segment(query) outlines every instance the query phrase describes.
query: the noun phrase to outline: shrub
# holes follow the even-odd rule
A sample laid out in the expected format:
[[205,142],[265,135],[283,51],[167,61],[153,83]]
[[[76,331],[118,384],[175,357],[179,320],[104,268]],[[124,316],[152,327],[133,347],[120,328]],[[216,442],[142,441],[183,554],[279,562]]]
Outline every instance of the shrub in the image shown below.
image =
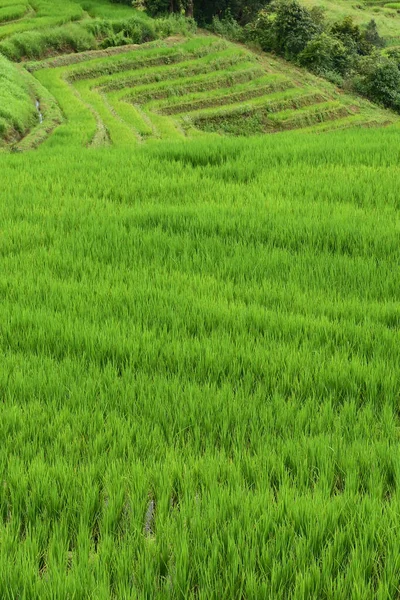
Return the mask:
[[277,43],[275,25],[274,26],[276,15],[264,10],[259,13],[257,18],[254,23],[250,24],[245,27],[244,33],[246,41],[256,42],[260,45],[261,49],[267,52],[276,50],[278,45]]
[[300,64],[319,74],[323,74],[327,72],[335,72],[344,75],[348,72],[351,64],[351,59],[345,46],[341,41],[325,33],[322,33],[311,40],[310,40],[305,48],[300,54],[298,59]]
[[363,46],[365,50],[364,54],[370,54],[374,48],[381,48],[385,46],[385,40],[379,36],[378,29],[375,20],[372,19],[367,25],[365,30],[361,33],[361,41]]
[[353,79],[353,86],[356,91],[372,100],[385,106],[396,110],[400,110],[400,71],[395,61],[388,57],[382,56],[376,52],[376,54],[360,59],[358,67],[358,73]]
[[306,8],[302,6],[295,0],[283,0],[278,6],[274,23],[277,51],[283,55],[288,59],[295,59],[299,53],[303,51],[309,41],[320,32],[320,28],[317,23],[313,20],[311,13]]
[[220,18],[217,16],[214,17],[212,22],[211,29],[213,32],[234,41],[243,41],[245,36],[243,29],[233,17],[229,10],[225,16],[225,17]]

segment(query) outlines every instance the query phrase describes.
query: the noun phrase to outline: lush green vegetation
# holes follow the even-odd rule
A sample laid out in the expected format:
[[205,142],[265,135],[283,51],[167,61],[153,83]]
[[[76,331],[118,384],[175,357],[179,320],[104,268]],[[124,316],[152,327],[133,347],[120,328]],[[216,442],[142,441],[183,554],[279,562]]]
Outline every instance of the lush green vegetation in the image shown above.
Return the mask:
[[[373,124],[387,125],[398,120],[395,114],[380,109],[369,103],[338,92],[333,85],[313,76],[297,71],[282,61],[257,55],[241,47],[210,35],[199,36],[186,40],[170,39],[137,46],[127,46],[75,54],[62,55],[41,61],[26,63],[34,81],[38,82],[54,96],[67,120],[65,124],[54,132],[48,143],[57,145],[60,138],[74,145],[116,145],[137,144],[148,139],[180,139],[207,134],[251,135],[288,129],[340,127]],[[45,117],[42,126],[46,130],[47,121]]]
[[29,85],[29,79],[26,73],[10,63],[0,54],[0,144],[4,141],[10,142],[21,136],[31,128],[38,120],[38,114],[35,107],[33,92]]
[[[200,24],[205,24],[216,33],[235,41],[255,43],[264,51],[273,52],[334,82],[344,88],[364,96],[385,107],[400,111],[400,54],[396,45],[400,40],[392,35],[393,31],[385,26],[381,19],[375,20],[375,12],[366,11],[363,3],[348,11],[348,3],[338,4],[327,0],[327,4],[340,9],[338,13],[327,11],[327,5],[311,0],[311,7],[298,0],[274,0],[243,2],[239,0],[219,0],[215,2],[202,0],[137,0],[133,6],[144,7],[150,12],[156,14],[166,11],[194,15]],[[395,48],[396,57],[381,52],[384,46],[391,46]],[[399,28],[397,22],[394,26],[397,37]],[[354,16],[354,9],[363,14]],[[388,9],[391,18],[397,16]],[[380,8],[376,5],[373,9],[379,12]]]
[[[237,32],[245,39],[255,40],[266,51],[272,51],[342,86],[365,96],[371,100],[389,108],[400,111],[400,55],[397,49],[392,49],[383,55],[382,48],[387,44],[379,34],[375,20],[371,20],[364,29],[360,29],[350,16],[332,24],[326,21],[323,13],[318,9],[308,10],[295,0],[283,0],[260,12],[257,19],[243,30],[233,28],[233,32]],[[223,20],[219,25],[224,26]]]
[[356,25],[362,28],[372,19],[376,22],[379,32],[385,40],[388,46],[400,45],[400,16],[396,10],[396,3],[387,3],[376,0],[361,0],[353,4],[345,0],[302,0],[302,4],[310,9],[317,7],[323,11],[327,20],[331,23],[341,21],[347,17],[351,17]]
[[159,598],[394,598],[398,584],[399,436],[399,218],[397,129],[357,130],[321,136],[284,134],[252,140],[165,142],[128,149],[81,150],[54,136],[38,152],[1,156],[2,269],[0,278],[1,376],[2,389],[0,519],[1,598]]
[[[213,600],[392,600],[399,595],[398,524],[400,505],[400,352],[400,285],[399,116],[341,91],[330,83],[272,56],[254,52],[212,35],[181,36],[193,26],[178,16],[155,21],[127,6],[91,1],[62,4],[54,31],[85,27],[94,37],[82,52],[58,53],[55,42],[47,42],[36,54],[15,43],[15,57],[40,57],[16,66],[0,55],[0,224],[0,440],[0,600],[130,599]],[[1,43],[13,48],[13,35],[46,38],[55,9],[41,0],[41,17],[35,3],[0,1],[1,27],[11,27]],[[145,40],[144,31],[155,33],[139,47],[131,42]],[[134,11],[129,27],[123,11]],[[387,60],[400,61],[394,49]]]
[[[26,10],[20,18],[11,23],[7,17],[1,13],[1,2],[9,4],[10,0],[0,0],[0,52],[12,60],[39,58],[62,52],[80,52],[97,48],[140,43],[165,37],[175,34],[187,34],[196,29],[194,23],[178,15],[171,15],[155,20],[131,7],[112,4],[106,0],[83,0],[79,2],[72,0],[34,0],[25,6]],[[7,6],[3,10],[11,8]]]

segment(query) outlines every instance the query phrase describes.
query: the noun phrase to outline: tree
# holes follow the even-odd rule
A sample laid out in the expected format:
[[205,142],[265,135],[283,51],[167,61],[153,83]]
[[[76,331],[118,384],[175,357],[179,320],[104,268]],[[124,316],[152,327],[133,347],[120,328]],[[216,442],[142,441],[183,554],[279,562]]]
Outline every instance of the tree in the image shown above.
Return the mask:
[[361,32],[359,27],[353,21],[352,17],[348,16],[341,21],[337,22],[332,26],[331,30],[331,34],[342,42],[349,52],[355,54],[360,53]]
[[[233,19],[244,25],[251,21],[265,4],[265,0],[144,0],[144,5],[147,11],[153,16],[169,12],[176,13],[184,13],[188,17],[195,17],[200,24],[210,24],[215,16],[221,19],[230,14]],[[131,4],[132,0],[111,0]],[[133,0],[134,5],[139,0]]]
[[185,16],[188,18],[193,18],[194,14],[194,1],[192,0],[187,0],[186,6],[185,9]]
[[295,0],[284,0],[278,4],[274,25],[277,43],[277,50],[288,59],[295,59],[299,53],[303,51],[309,41],[320,32],[319,26],[314,21],[310,12]]
[[299,54],[299,63],[303,66],[308,68],[318,74],[323,74],[329,72],[336,72],[343,76],[349,70],[350,64],[350,57],[344,44],[339,40],[323,32],[308,42],[306,48]]
[[278,46],[275,27],[275,15],[265,10],[259,12],[256,20],[245,28],[246,34],[246,38],[251,41],[257,42],[264,51],[269,52],[278,50]]
[[366,96],[371,100],[392,109],[400,110],[400,71],[395,61],[376,52],[375,54],[360,59],[358,66],[358,74],[353,81],[353,85],[358,92]]
[[375,20],[371,19],[367,25],[365,30],[362,32],[361,37],[363,43],[365,47],[368,51],[364,54],[369,54],[375,48],[380,48],[384,47],[385,43],[383,39],[379,35],[377,26]]

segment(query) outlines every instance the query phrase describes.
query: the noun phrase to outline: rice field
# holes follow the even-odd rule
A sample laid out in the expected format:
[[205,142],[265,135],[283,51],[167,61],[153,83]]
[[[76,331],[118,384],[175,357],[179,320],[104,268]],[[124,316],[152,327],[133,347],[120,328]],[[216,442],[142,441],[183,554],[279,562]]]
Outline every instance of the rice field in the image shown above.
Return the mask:
[[385,0],[362,0],[352,3],[345,0],[300,0],[309,10],[315,7],[322,10],[328,22],[334,22],[341,21],[346,17],[351,17],[354,23],[362,29],[372,20],[376,22],[379,33],[385,40],[386,45],[389,47],[400,45],[400,16],[396,10],[396,2],[385,2]]
[[120,598],[336,598],[393,599],[399,595],[398,529],[399,525],[399,328],[400,322],[398,129],[354,129],[322,135],[284,133],[263,138],[165,141],[128,148],[55,149],[45,143],[37,152],[1,156],[0,218],[2,222],[0,292],[1,411],[0,488],[0,596],[5,599]]
[[22,70],[18,70],[15,66],[10,63],[0,54],[0,143],[10,143],[19,137],[21,137],[31,129],[39,119],[35,109],[34,96],[29,85],[29,75]]
[[[47,143],[53,146],[66,143],[78,146],[136,145],[151,140],[186,140],[191,138],[227,135],[246,136],[300,129],[325,130],[348,127],[392,124],[398,121],[398,116],[362,100],[345,94],[327,82],[295,69],[276,59],[258,55],[246,49],[211,35],[198,35],[191,38],[176,36],[142,45],[133,45],[74,54],[61,55],[40,61],[25,63],[28,77],[52,96],[64,116],[64,123],[56,129],[63,119],[54,115],[54,102],[44,117],[40,142],[50,136]],[[32,135],[29,142],[22,140],[22,147],[38,145]]]
[[[216,37],[202,34],[189,39],[178,36],[145,44],[59,55],[17,66],[0,57],[0,226],[0,600],[262,600],[392,600],[400,597],[399,529],[400,525],[400,276],[399,123],[396,115],[338,91],[333,86],[267,55],[261,56]],[[91,10],[112,10],[111,6],[93,0]]]
[[23,32],[58,26],[91,18],[129,18],[138,13],[130,7],[125,5],[112,4],[107,0],[18,0],[18,2],[11,0],[0,0],[0,40],[12,35]]

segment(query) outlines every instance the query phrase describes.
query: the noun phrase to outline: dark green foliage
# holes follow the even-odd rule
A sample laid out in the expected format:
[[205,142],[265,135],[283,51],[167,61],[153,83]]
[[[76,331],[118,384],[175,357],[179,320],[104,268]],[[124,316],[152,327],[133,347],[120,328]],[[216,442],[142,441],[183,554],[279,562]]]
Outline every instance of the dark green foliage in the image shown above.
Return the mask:
[[345,45],[349,52],[358,52],[359,47],[361,40],[361,35],[360,28],[354,24],[352,17],[345,17],[343,20],[334,24],[331,29],[331,34],[338,39]]
[[374,47],[376,48],[380,48],[384,47],[385,43],[384,39],[380,37],[376,23],[373,18],[367,25],[365,30],[362,32],[361,36],[362,42],[366,50],[365,54],[370,53]]
[[294,60],[304,49],[309,41],[321,32],[322,28],[319,22],[313,18],[313,13],[302,6],[295,0],[284,0],[273,7],[260,11],[255,21],[250,25],[246,27],[246,39],[253,41],[257,41],[264,51],[273,51],[281,55],[290,60]]
[[338,39],[325,33],[322,33],[310,40],[304,50],[299,54],[299,63],[318,74],[322,74],[330,72],[336,72],[344,76],[349,70],[351,63],[351,59],[344,44]]
[[264,51],[274,52],[305,67],[339,85],[344,84],[343,77],[346,77],[346,86],[374,101],[396,110],[400,110],[400,69],[400,53],[396,50],[388,53],[388,57],[382,58],[377,49],[385,45],[378,32],[376,22],[372,19],[363,31],[355,24],[350,16],[329,26],[325,23],[322,11],[318,8],[309,11],[295,0],[281,0],[276,4],[272,4],[258,14],[257,18],[244,29],[246,41],[257,42]]
[[243,41],[245,38],[245,34],[243,29],[238,23],[232,16],[229,10],[224,17],[220,18],[217,16],[214,17],[212,23],[212,31],[217,34],[225,37],[231,40],[236,41]]
[[274,23],[274,28],[276,36],[276,50],[289,59],[293,59],[305,48],[307,44],[313,37],[319,33],[319,27],[314,21],[309,11],[295,0],[283,0],[278,6]]
[[398,48],[392,48],[387,50],[386,55],[396,63],[399,69],[400,69],[400,49]]
[[400,110],[400,71],[396,63],[393,59],[376,54],[361,59],[358,68],[358,74],[354,79],[354,85],[356,90],[370,99],[385,106],[396,110]]
[[252,0],[248,1],[244,0],[195,0],[194,5],[194,16],[201,22],[206,23],[210,23],[215,15],[222,18],[229,14],[241,24],[245,24],[254,19],[258,11],[262,9],[266,2],[259,0]]
[[152,16],[154,16],[158,14],[162,14],[167,13],[170,9],[170,0],[147,0],[145,4],[146,9],[148,13]]
[[[262,0],[252,0],[248,1],[244,0],[144,0],[143,4],[148,13],[153,16],[169,12],[184,13],[188,16],[193,16],[199,24],[204,25],[211,24],[216,17],[222,20],[230,15],[233,19],[243,25],[248,23],[255,18],[259,10],[261,10],[266,3]],[[138,4],[138,0],[133,2],[134,6]],[[124,2],[127,0],[114,0]]]
[[258,15],[256,20],[245,28],[245,34],[248,41],[256,42],[260,45],[261,49],[267,52],[275,51],[277,48],[277,35],[275,27],[275,14],[263,9]]

